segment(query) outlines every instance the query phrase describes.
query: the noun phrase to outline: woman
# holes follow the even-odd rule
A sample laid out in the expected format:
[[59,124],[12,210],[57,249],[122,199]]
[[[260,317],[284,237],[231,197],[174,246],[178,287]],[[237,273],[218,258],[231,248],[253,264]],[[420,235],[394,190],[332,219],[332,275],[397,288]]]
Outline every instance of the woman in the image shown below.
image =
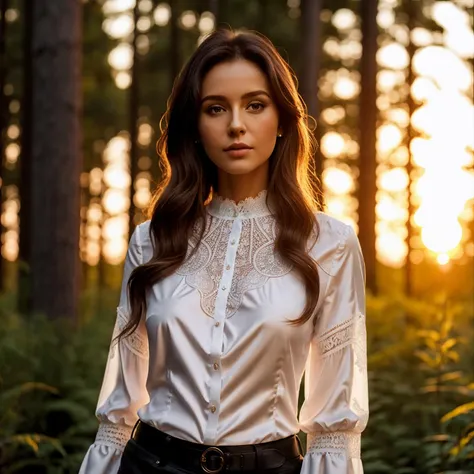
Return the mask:
[[[365,318],[365,268],[357,237],[351,227],[317,210],[310,169],[311,141],[303,106],[289,68],[271,43],[261,35],[220,30],[210,35],[199,47],[181,73],[172,92],[158,149],[164,165],[164,180],[152,207],[151,219],[136,228],[129,244],[115,331],[96,413],[101,425],[81,467],[81,474],[215,473],[230,472],[297,474],[361,474],[360,437],[368,418]],[[303,458],[296,434],[300,429],[308,434],[308,451]],[[298,390],[305,369],[305,400],[298,418]]]

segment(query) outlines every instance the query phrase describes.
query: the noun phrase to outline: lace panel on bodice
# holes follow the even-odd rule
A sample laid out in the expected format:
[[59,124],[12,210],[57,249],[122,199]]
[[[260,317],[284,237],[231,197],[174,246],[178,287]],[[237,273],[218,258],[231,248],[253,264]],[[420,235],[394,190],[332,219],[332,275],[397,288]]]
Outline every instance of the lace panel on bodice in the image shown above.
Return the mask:
[[[276,236],[276,221],[270,214],[242,220],[242,229],[236,257],[233,278],[227,303],[226,314],[228,318],[234,315],[238,309],[246,292],[261,287],[271,278],[281,277],[291,271],[292,266],[285,262],[274,250],[274,244]],[[200,292],[202,310],[209,316],[213,318],[220,280],[223,274],[227,249],[234,220],[209,216],[208,226],[195,253],[190,255],[191,251],[196,247],[199,236],[199,229],[197,225],[189,246],[188,255],[183,265],[178,269],[177,273],[186,277],[186,283]]]

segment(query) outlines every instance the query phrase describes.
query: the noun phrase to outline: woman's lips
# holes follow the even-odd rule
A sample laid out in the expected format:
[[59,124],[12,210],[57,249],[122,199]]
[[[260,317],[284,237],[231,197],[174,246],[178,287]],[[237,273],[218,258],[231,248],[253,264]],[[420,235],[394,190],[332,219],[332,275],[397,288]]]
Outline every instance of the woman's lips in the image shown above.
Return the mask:
[[237,158],[243,157],[247,155],[252,149],[253,148],[232,148],[234,149],[230,149],[226,150],[226,153],[232,157]]

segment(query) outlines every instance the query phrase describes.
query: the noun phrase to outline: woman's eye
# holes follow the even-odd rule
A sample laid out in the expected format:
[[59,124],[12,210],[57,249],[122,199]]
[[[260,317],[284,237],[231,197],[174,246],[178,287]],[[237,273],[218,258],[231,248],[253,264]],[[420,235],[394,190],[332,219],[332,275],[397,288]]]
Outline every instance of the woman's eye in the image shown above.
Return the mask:
[[211,106],[206,110],[212,115],[214,115],[224,110],[223,107],[219,106]]
[[260,103],[252,103],[248,106],[251,110],[256,111],[258,111],[263,109],[265,106],[264,104]]

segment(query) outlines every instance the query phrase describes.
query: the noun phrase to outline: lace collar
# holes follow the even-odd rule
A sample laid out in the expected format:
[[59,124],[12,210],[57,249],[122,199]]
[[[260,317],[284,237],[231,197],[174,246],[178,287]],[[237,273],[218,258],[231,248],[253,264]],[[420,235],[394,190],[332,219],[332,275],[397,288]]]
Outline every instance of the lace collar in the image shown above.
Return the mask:
[[216,217],[227,218],[233,219],[238,217],[243,218],[252,218],[265,216],[273,214],[267,204],[267,190],[263,190],[255,197],[250,197],[236,203],[236,202],[230,199],[224,198],[214,193],[212,200],[207,207],[208,213]]

